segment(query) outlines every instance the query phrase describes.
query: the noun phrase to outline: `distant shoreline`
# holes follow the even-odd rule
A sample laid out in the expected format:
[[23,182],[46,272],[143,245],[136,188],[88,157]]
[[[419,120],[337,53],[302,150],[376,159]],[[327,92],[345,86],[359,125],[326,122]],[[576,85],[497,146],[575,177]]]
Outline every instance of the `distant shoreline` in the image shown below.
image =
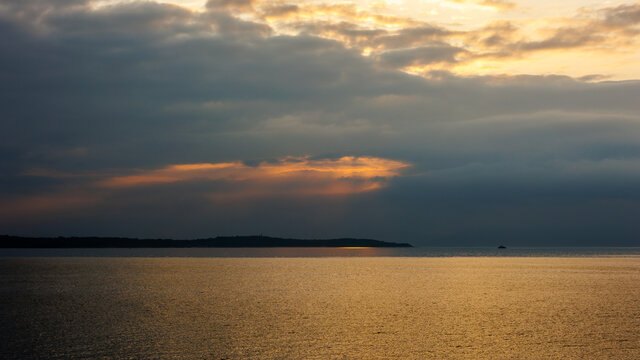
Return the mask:
[[368,239],[343,238],[333,239],[303,239],[281,238],[265,236],[230,236],[188,240],[162,239],[145,239],[118,237],[25,237],[2,235],[0,239],[0,248],[259,248],[282,247],[330,247],[334,248],[347,247],[414,247],[410,244],[390,242]]

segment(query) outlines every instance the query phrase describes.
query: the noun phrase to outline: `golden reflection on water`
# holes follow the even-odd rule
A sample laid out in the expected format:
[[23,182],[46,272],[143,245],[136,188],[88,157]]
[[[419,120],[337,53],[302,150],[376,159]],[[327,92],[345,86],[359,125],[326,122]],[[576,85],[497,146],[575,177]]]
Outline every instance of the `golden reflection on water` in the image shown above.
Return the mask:
[[411,258],[370,257],[364,258],[97,258],[9,259],[0,263],[0,297],[3,345],[0,358],[93,358],[328,359],[639,359],[640,351],[640,258]]

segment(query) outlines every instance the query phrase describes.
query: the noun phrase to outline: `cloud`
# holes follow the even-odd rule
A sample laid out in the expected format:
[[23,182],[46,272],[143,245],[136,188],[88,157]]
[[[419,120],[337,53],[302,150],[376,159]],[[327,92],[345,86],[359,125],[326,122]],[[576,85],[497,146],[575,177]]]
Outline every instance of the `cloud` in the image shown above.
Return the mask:
[[635,3],[626,5],[622,5],[611,8],[606,8],[599,11],[605,16],[603,22],[606,26],[616,28],[630,28],[637,27],[640,22],[640,3]]
[[391,33],[388,32],[372,40],[372,46],[376,48],[385,49],[392,49],[413,47],[435,42],[436,43],[447,37],[453,33],[448,30],[427,24],[424,24],[420,26],[406,27]]
[[575,49],[610,51],[612,44],[622,47],[635,44],[633,38],[638,31],[636,19],[640,13],[640,5],[634,4],[599,9],[598,11],[587,12],[585,16],[563,18],[555,22],[549,21],[550,25],[538,29],[539,33],[548,34],[540,39],[535,39],[518,32],[519,29],[509,22],[497,22],[498,27],[492,25],[469,33],[470,46],[479,38],[487,48],[492,48],[499,54],[510,56],[520,56],[529,52]]
[[527,41],[513,44],[513,46],[516,52],[542,50],[565,49],[575,48],[598,43],[601,43],[605,38],[596,33],[586,31],[581,28],[560,28],[562,29],[555,30],[553,35],[541,41]]
[[479,5],[484,6],[492,7],[502,11],[512,10],[516,8],[516,4],[514,2],[497,0],[486,0],[478,2]]
[[[360,9],[354,5],[344,4],[312,4],[275,3],[266,2],[256,12],[273,23],[275,28],[287,31],[309,34],[339,41],[367,55],[378,55],[389,50],[410,51],[414,48],[437,46],[445,43],[452,47],[462,48],[467,55],[464,62],[470,68],[489,59],[498,72],[501,64],[514,60],[522,60],[537,54],[570,50],[576,52],[599,52],[603,55],[611,51],[614,45],[619,48],[636,46],[633,36],[638,32],[634,27],[635,5],[605,8],[578,16],[540,22],[536,25],[529,21],[514,21],[498,20],[477,29],[465,30],[454,30],[406,17],[388,15]],[[487,7],[502,10],[511,10],[516,7],[514,3],[502,1],[461,1],[454,4]],[[412,73],[421,73],[414,70],[398,67]],[[457,67],[448,69],[457,72]]]
[[266,3],[258,12],[260,17],[269,21],[275,27],[299,33],[308,34],[341,41],[351,47],[359,48],[361,50],[367,48],[383,50],[410,46],[425,45],[424,41],[438,41],[448,34],[447,30],[426,23],[420,20],[402,16],[382,14],[361,9],[352,4],[326,4],[302,3],[298,4]]
[[447,0],[447,2],[458,5],[470,5],[490,8],[502,11],[512,10],[516,8],[516,4],[514,2],[499,0],[472,0],[474,1],[466,0]]
[[380,61],[385,65],[389,65],[395,68],[401,68],[409,66],[421,66],[436,63],[456,63],[458,55],[466,53],[464,49],[441,44],[440,46],[430,46],[407,49],[399,50],[394,50],[382,53],[379,56]]
[[388,26],[414,26],[422,22],[409,17],[381,14],[360,9],[355,4],[345,3],[302,3],[300,4],[287,4],[267,5],[264,9],[264,16],[269,19],[274,20],[287,20],[292,19],[298,21],[302,18],[318,20],[318,19],[327,18],[341,22],[362,22],[375,25]]
[[225,36],[232,36],[242,38],[249,38],[259,36],[264,37],[273,33],[273,29],[269,25],[249,21],[245,21],[233,16],[226,12],[220,11],[209,11],[202,17],[208,20],[211,25],[216,31],[216,33]]
[[253,6],[260,1],[252,0],[208,0],[206,3],[206,8],[211,9],[227,9],[247,11],[254,11]]
[[187,190],[213,202],[252,201],[261,198],[299,198],[323,196],[346,196],[383,189],[393,177],[400,176],[411,165],[404,162],[381,158],[345,156],[333,159],[321,159],[308,157],[288,157],[270,161],[262,161],[254,165],[248,165],[242,162],[175,164],[156,169],[144,170],[126,169],[117,171],[118,175],[114,175],[112,170],[102,173],[71,173],[48,169],[28,169],[21,176],[56,179],[63,181],[47,192],[23,196],[9,196],[0,208],[0,212],[6,220],[45,216],[56,212],[87,208],[99,208],[105,200],[124,190],[164,187],[171,189],[191,187],[195,184],[200,184],[196,189]]
[[277,188],[277,193],[283,195],[289,194],[304,195],[344,195],[382,188],[389,178],[400,175],[403,168],[409,167],[409,163],[372,157],[361,157],[345,156],[337,159],[311,159],[307,157],[288,157],[272,162],[261,162],[255,166],[249,166],[239,162],[218,163],[178,164],[149,171],[142,171],[132,175],[126,175],[108,178],[98,183],[103,187],[116,188],[198,180],[216,181],[220,180],[237,183],[243,183],[242,188],[237,192],[236,196],[254,195],[258,193],[268,195]]
[[277,19],[286,18],[292,15],[297,15],[300,11],[300,6],[296,4],[276,4],[267,6],[263,10],[263,16],[266,18],[273,18]]

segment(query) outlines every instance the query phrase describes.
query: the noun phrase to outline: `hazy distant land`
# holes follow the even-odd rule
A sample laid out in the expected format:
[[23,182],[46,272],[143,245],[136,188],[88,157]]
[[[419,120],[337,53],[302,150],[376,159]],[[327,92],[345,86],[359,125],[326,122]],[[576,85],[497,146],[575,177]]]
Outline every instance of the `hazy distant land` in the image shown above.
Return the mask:
[[258,235],[254,236],[234,236],[187,240],[161,239],[145,239],[114,237],[24,237],[4,235],[0,237],[0,248],[238,248],[261,247],[412,247],[412,244],[390,242],[368,239],[343,238],[335,239],[313,239],[309,240],[271,237]]

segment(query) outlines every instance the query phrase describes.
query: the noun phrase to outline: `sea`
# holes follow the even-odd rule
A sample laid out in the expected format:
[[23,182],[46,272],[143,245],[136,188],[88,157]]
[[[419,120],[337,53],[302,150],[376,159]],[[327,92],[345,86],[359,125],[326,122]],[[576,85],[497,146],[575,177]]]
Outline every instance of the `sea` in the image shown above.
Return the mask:
[[0,249],[0,359],[640,359],[640,248],[415,248],[348,248],[186,249]]

